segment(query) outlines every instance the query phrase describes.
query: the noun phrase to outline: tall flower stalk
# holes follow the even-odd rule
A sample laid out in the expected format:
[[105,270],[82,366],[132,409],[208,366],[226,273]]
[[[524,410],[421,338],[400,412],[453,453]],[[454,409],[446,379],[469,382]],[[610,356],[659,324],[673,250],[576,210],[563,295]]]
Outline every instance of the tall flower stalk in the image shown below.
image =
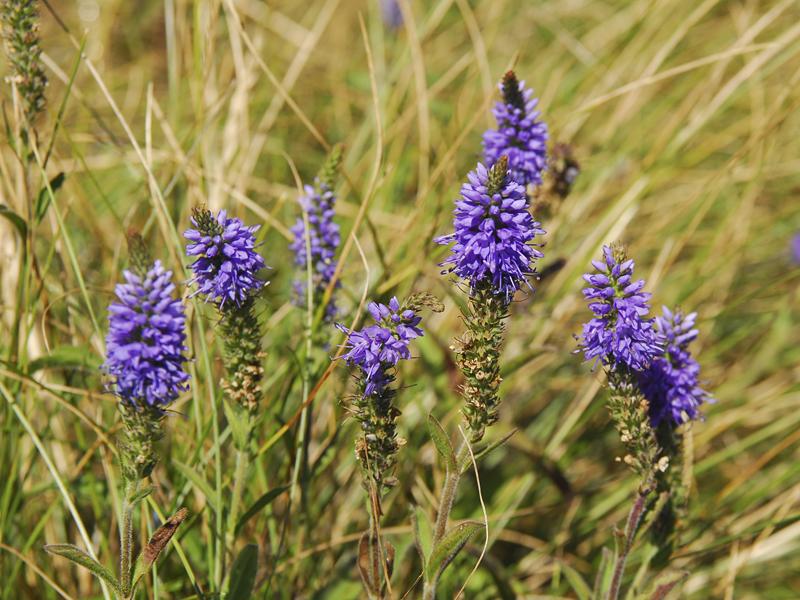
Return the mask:
[[394,551],[391,545],[380,536],[381,503],[383,496],[398,483],[393,473],[398,453],[405,441],[397,435],[397,420],[401,413],[396,404],[397,389],[394,385],[398,362],[411,359],[410,342],[425,334],[419,326],[421,319],[417,313],[425,306],[437,311],[442,309],[440,303],[425,293],[412,296],[402,305],[394,296],[387,305],[373,302],[369,305],[369,312],[375,323],[359,330],[351,330],[337,323],[336,328],[348,335],[345,344],[347,351],[341,358],[354,370],[356,390],[349,408],[352,415],[359,423],[362,432],[355,444],[356,457],[361,470],[370,510],[370,529],[362,536],[359,546],[359,568],[365,589],[370,599],[383,598],[391,576]]
[[106,340],[107,356],[103,368],[111,379],[110,388],[119,399],[119,408],[123,425],[123,437],[118,449],[123,479],[123,500],[120,525],[120,565],[118,578],[72,545],[48,545],[48,551],[65,557],[89,569],[112,587],[119,598],[128,599],[133,597],[137,585],[187,514],[183,508],[163,526],[144,547],[138,561],[133,562],[134,544],[133,514],[137,505],[152,492],[152,487],[143,485],[158,461],[156,444],[163,436],[162,423],[168,409],[182,391],[186,390],[189,377],[182,367],[185,362],[185,318],[183,304],[175,295],[172,272],[165,270],[160,261],[151,262],[141,238],[133,237],[130,241],[131,269],[124,272],[125,282],[116,285],[117,300],[109,306],[109,332]]
[[623,460],[641,477],[617,554],[607,598],[615,600],[620,594],[626,561],[646,512],[650,495],[659,488],[680,504],[683,495],[675,475],[677,471],[672,463],[678,454],[679,441],[672,427],[697,416],[697,408],[708,396],[697,384],[698,366],[685,349],[697,333],[693,328],[694,315],[685,318],[665,310],[663,318],[649,318],[649,294],[643,291],[645,281],[633,279],[634,263],[621,245],[603,247],[603,260],[592,262],[596,271],[583,276],[588,285],[583,291],[594,317],[584,325],[580,345],[586,359],[602,365],[606,373],[610,392],[609,411],[627,452]]
[[[300,483],[305,488],[306,475],[308,471],[308,445],[310,441],[313,405],[305,402],[309,395],[314,359],[312,355],[319,322],[332,323],[338,311],[334,294],[341,282],[334,280],[337,265],[336,255],[340,242],[339,226],[334,221],[336,200],[335,189],[343,153],[343,145],[334,146],[315,179],[313,185],[306,185],[300,203],[303,213],[292,228],[293,239],[289,246],[294,254],[297,274],[294,284],[293,304],[305,310],[304,353],[302,364],[302,398],[304,403],[298,427],[297,445],[290,489],[290,501],[296,500]],[[328,340],[324,338],[319,341],[326,346]]]
[[[435,239],[439,244],[452,244],[451,253],[442,264],[446,273],[453,273],[461,279],[468,294],[467,308],[463,314],[466,332],[456,345],[456,360],[464,378],[461,392],[464,399],[463,411],[470,444],[480,443],[488,427],[497,421],[500,401],[500,356],[505,336],[505,322],[508,317],[508,307],[516,292],[523,288],[533,291],[528,279],[534,272],[533,263],[544,256],[535,241],[544,231],[532,216],[524,185],[513,179],[508,156],[502,155],[489,169],[481,164],[469,174],[454,212],[454,233]],[[424,599],[434,599],[440,576],[454,556],[478,528],[466,523],[448,530],[449,516],[456,497],[459,480],[469,455],[468,444],[462,441],[455,452],[438,422],[431,418],[429,423],[434,441],[447,466],[434,527],[431,556],[421,556],[425,565]],[[444,553],[447,560],[437,560]]]
[[35,132],[33,125],[46,106],[46,100],[44,92],[48,82],[41,61],[41,49],[39,45],[39,29],[37,0],[2,0],[0,7],[0,16],[7,55],[12,73],[7,79],[16,89],[22,102],[26,132]]
[[295,261],[298,271],[294,284],[295,295],[293,301],[298,307],[303,308],[309,306],[309,296],[314,309],[323,311],[325,321],[331,322],[335,316],[337,311],[335,300],[332,296],[325,297],[336,270],[336,253],[340,243],[340,235],[339,226],[334,222],[336,198],[334,189],[336,185],[338,169],[342,159],[343,146],[338,145],[334,147],[312,185],[306,185],[300,203],[303,213],[291,229],[293,237],[290,247],[295,256]]
[[[192,281],[197,293],[216,306],[220,321],[219,329],[223,343],[223,358],[226,376],[222,383],[225,400],[224,407],[236,451],[230,506],[225,527],[224,540],[227,551],[232,552],[235,544],[235,530],[248,469],[253,460],[252,436],[262,398],[261,382],[263,375],[262,329],[255,312],[255,300],[259,291],[268,283],[258,276],[266,267],[263,257],[256,251],[257,245],[255,235],[259,226],[245,226],[240,219],[228,216],[224,209],[215,215],[205,208],[198,208],[193,211],[192,227],[183,234],[189,242],[186,248],[187,255],[194,258],[191,268],[194,274]],[[225,585],[231,585],[228,577]]]
[[685,445],[685,439],[690,422],[700,417],[700,406],[712,400],[711,395],[700,386],[700,367],[687,347],[697,338],[699,332],[695,327],[696,313],[687,314],[662,307],[662,315],[655,318],[655,327],[663,342],[663,352],[653,360],[649,367],[638,376],[641,390],[648,401],[650,420],[663,453],[669,461],[670,468],[656,473],[655,492],[667,498],[656,514],[651,531],[653,540],[659,549],[656,561],[663,562],[667,560],[676,542],[677,535],[686,516],[689,494],[689,481],[684,480],[683,473]]

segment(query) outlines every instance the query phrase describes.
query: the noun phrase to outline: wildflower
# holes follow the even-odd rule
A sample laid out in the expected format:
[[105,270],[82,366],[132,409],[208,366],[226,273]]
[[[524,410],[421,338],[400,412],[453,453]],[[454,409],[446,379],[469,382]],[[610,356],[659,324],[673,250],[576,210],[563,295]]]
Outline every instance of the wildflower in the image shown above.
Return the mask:
[[596,316],[584,325],[581,346],[586,360],[594,359],[615,370],[621,367],[635,371],[641,371],[648,367],[655,357],[661,354],[661,345],[657,334],[653,327],[653,320],[645,317],[649,311],[648,302],[650,295],[642,291],[645,284],[644,280],[633,281],[634,260],[625,259],[621,250],[605,246],[603,250],[604,260],[591,262],[598,272],[584,275],[584,280],[590,285],[582,291],[585,298],[590,301],[589,307]]
[[493,112],[497,125],[497,129],[489,129],[483,134],[484,162],[491,166],[503,156],[507,155],[512,179],[524,187],[529,184],[538,185],[542,184],[542,173],[547,167],[547,153],[546,144],[548,133],[546,124],[539,120],[540,112],[535,109],[539,99],[533,98],[533,91],[525,87],[525,81],[518,81],[513,71],[508,71],[499,86],[504,99],[496,103]]
[[255,233],[260,226],[245,226],[240,219],[228,217],[226,210],[221,210],[216,217],[207,209],[195,209],[191,221],[195,228],[186,230],[184,237],[190,241],[186,248],[187,256],[196,257],[191,266],[194,275],[192,282],[198,286],[194,293],[203,295],[223,308],[225,304],[231,302],[237,306],[243,303],[250,295],[263,287],[266,283],[257,277],[259,271],[265,268],[264,260],[256,251]]
[[451,255],[439,266],[448,266],[444,273],[452,272],[469,282],[472,294],[482,287],[488,287],[496,294],[502,296],[507,303],[516,291],[524,285],[531,287],[526,278],[533,273],[532,262],[544,256],[532,242],[536,236],[546,233],[529,213],[529,202],[523,187],[509,176],[508,159],[502,156],[490,169],[479,163],[476,169],[468,174],[468,182],[462,185],[461,198],[457,201],[454,213],[454,233],[434,239],[437,244],[449,244],[455,242],[451,249]]
[[794,263],[800,265],[800,233],[796,233],[793,237],[790,244],[791,252],[791,256]]
[[368,309],[376,324],[366,327],[359,331],[352,331],[337,323],[337,328],[348,335],[346,345],[350,350],[341,357],[350,365],[359,367],[362,372],[364,385],[363,394],[369,396],[380,394],[393,378],[390,371],[402,360],[410,359],[409,341],[425,334],[418,326],[422,319],[411,309],[402,310],[396,297],[392,297],[388,305],[371,302]]
[[189,377],[182,368],[184,361],[185,319],[181,301],[173,296],[176,287],[172,282],[172,272],[165,270],[157,259],[150,269],[141,274],[124,271],[125,282],[116,286],[117,301],[109,306],[109,332],[107,338],[107,358],[103,369],[114,378],[113,389],[123,402],[133,406],[144,405],[159,408],[169,405],[186,386]]
[[673,313],[667,307],[663,307],[663,315],[655,319],[657,329],[665,344],[663,354],[655,358],[649,367],[639,375],[640,386],[649,403],[650,418],[655,428],[664,420],[677,424],[699,417],[699,406],[710,399],[710,395],[699,386],[699,365],[688,350],[688,345],[698,336],[698,330],[694,328],[696,313],[685,315],[678,311]]
[[[295,296],[294,301],[297,306],[304,307],[307,301],[307,270],[309,258],[307,243],[310,248],[310,257],[312,269],[312,295],[315,306],[324,301],[324,294],[335,274],[337,265],[335,255],[340,243],[340,227],[334,222],[336,197],[333,190],[337,168],[341,161],[342,146],[336,146],[312,185],[305,185],[305,194],[300,200],[301,207],[307,216],[309,228],[307,235],[304,219],[298,218],[291,231],[294,236],[289,248],[295,253],[295,264],[298,268],[298,276],[294,284]],[[328,321],[336,315],[336,304],[331,299],[327,304],[325,314]]]
[[399,29],[403,24],[403,17],[401,9],[397,0],[380,0],[382,18],[385,25],[392,29]]
[[397,298],[393,296],[388,305],[372,302],[369,306],[369,312],[376,323],[355,332],[337,323],[336,328],[349,335],[345,346],[350,350],[341,357],[349,366],[357,368],[358,392],[352,401],[352,415],[359,421],[364,435],[356,442],[356,454],[365,476],[365,484],[370,490],[373,484],[378,492],[391,488],[396,482],[391,472],[396,462],[396,455],[404,441],[397,437],[396,422],[400,412],[393,402],[398,391],[391,386],[395,379],[395,368],[398,363],[411,357],[409,343],[424,334],[419,326],[421,319],[416,313],[423,305],[439,310],[420,295],[410,297],[402,307]]

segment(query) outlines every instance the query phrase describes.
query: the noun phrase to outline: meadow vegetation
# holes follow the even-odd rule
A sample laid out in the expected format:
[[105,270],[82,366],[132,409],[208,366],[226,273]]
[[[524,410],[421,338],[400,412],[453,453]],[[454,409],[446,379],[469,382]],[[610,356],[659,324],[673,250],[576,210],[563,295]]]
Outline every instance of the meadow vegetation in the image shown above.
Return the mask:
[[[14,44],[32,45],[6,28],[0,164],[0,600],[113,597],[113,587],[43,546],[72,543],[116,573],[121,554],[120,523],[129,522],[136,552],[165,523],[173,525],[158,561],[144,567],[138,598],[366,598],[358,567],[393,548],[392,578],[372,597],[422,598],[424,575],[413,528],[433,528],[450,461],[441,432],[464,465],[449,522],[476,523],[438,583],[438,598],[595,598],[608,588],[619,537],[643,477],[625,464],[626,449],[609,418],[606,372],[577,352],[583,325],[592,315],[580,290],[603,246],[620,240],[646,283],[653,315],[664,305],[698,313],[692,350],[714,401],[701,406],[702,418],[683,426],[680,473],[689,501],[669,544],[661,545],[648,510],[625,568],[622,597],[797,599],[800,595],[800,262],[789,243],[800,227],[800,7],[795,0],[633,0],[627,1],[397,0],[402,23],[387,22],[379,0],[208,0],[34,2],[3,0],[3,6],[37,4],[41,73],[14,60]],[[550,170],[529,201],[543,230],[532,291],[522,286],[509,305],[499,364],[499,405],[480,442],[498,446],[474,462],[462,414],[463,348],[469,285],[441,271],[450,251],[433,239],[453,232],[453,203],[481,156],[481,132],[492,126],[499,81],[510,68],[534,90],[549,131]],[[171,270],[186,312],[187,384],[166,411],[152,469],[122,473],[131,427],[103,372],[113,291],[142,254]],[[411,360],[396,361],[396,443],[378,494],[365,494],[365,446],[355,445],[371,405],[360,406],[353,359],[330,360],[349,351],[346,333],[373,323],[371,300],[421,316],[424,335],[409,335]],[[270,285],[247,285],[242,316],[199,294],[183,232],[222,210],[252,227]],[[334,270],[320,283],[296,265],[295,237],[305,183],[320,197],[333,188],[340,237]],[[555,176],[567,164],[580,166],[573,186]],[[254,346],[241,357],[231,338]],[[334,318],[323,307],[333,297],[338,309]],[[322,168],[334,153],[335,176]],[[126,486],[141,475],[150,487]]]

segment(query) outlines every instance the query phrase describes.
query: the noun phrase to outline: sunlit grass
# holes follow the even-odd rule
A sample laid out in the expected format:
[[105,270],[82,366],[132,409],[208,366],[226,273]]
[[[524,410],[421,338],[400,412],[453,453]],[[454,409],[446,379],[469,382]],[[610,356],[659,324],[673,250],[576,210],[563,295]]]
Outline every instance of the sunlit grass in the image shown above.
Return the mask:
[[[396,32],[383,26],[377,1],[317,0],[310,2],[122,2],[110,0],[41,6],[48,109],[38,122],[39,146],[29,178],[11,149],[21,114],[9,84],[2,87],[6,144],[0,156],[0,200],[32,228],[27,249],[9,219],[0,219],[2,399],[0,406],[0,574],[2,599],[59,597],[55,583],[73,598],[102,597],[91,576],[40,551],[45,543],[86,540],[108,565],[117,554],[117,410],[95,367],[103,360],[106,305],[126,263],[125,232],[142,230],[154,254],[186,281],[181,235],[194,205],[224,208],[262,227],[259,234],[272,281],[259,308],[266,332],[265,414],[257,436],[259,453],[243,505],[291,482],[303,396],[304,313],[289,305],[293,272],[287,230],[299,213],[295,172],[308,183],[334,143],[346,144],[338,218],[343,232],[342,321],[349,325],[366,299],[427,290],[445,299],[446,312],[427,319],[426,335],[402,373],[400,434],[408,440],[398,460],[399,488],[385,500],[384,532],[396,547],[394,597],[419,597],[419,567],[408,516],[412,502],[432,513],[442,476],[424,423],[430,411],[453,432],[461,410],[450,343],[463,329],[453,287],[437,265],[446,253],[429,240],[448,231],[453,200],[467,171],[475,167],[499,76],[510,66],[536,91],[553,140],[573,144],[582,171],[571,196],[536,215],[548,232],[540,269],[565,261],[541,280],[534,295],[514,303],[504,357],[501,421],[487,434],[496,440],[517,427],[509,443],[480,463],[481,487],[489,521],[489,550],[464,591],[467,598],[579,596],[592,581],[614,526],[623,521],[636,481],[614,458],[623,452],[608,419],[600,377],[573,352],[586,309],[579,279],[604,242],[625,241],[654,302],[699,312],[696,351],[715,402],[693,428],[694,484],[689,520],[671,570],[687,574],[678,598],[795,598],[800,584],[800,440],[797,435],[800,404],[800,268],[789,260],[788,240],[800,227],[800,9],[795,2],[594,2],[400,1],[407,25]],[[263,597],[357,598],[362,593],[355,565],[356,541],[368,523],[352,443],[356,430],[340,404],[349,390],[345,372],[321,354],[308,381],[314,405],[307,500],[288,511],[288,492],[250,519],[238,539],[260,545],[258,580]],[[145,592],[182,599],[210,588],[222,560],[219,505],[233,473],[230,434],[221,418],[219,341],[212,307],[189,301],[192,388],[175,404],[154,482],[158,487],[138,526],[146,535],[155,521],[186,505],[192,513]],[[440,597],[453,597],[476,563],[483,540],[473,541],[444,578]],[[465,476],[454,517],[484,519],[474,479]],[[53,138],[46,179],[65,173],[63,187],[48,191],[39,167]],[[31,208],[41,190],[50,203],[37,225]],[[646,556],[632,556],[631,579]]]

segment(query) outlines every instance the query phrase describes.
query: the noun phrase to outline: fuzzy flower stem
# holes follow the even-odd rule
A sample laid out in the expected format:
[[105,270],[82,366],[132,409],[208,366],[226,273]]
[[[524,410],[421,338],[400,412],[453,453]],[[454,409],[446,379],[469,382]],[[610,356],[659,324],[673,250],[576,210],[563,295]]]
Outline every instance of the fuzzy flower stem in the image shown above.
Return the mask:
[[44,91],[47,85],[47,80],[40,57],[38,13],[36,0],[2,0],[0,11],[6,50],[12,73],[9,79],[17,88],[24,105],[24,112],[26,123],[26,130],[32,129],[36,117],[44,110],[46,102]]
[[621,548],[615,562],[612,580],[606,600],[617,600],[620,590],[625,567],[630,550],[632,549],[634,540],[646,508],[646,500],[651,490],[650,486],[647,485],[637,490],[635,499],[628,516],[625,530],[622,534],[623,538]]
[[479,442],[484,436],[486,428],[496,422],[498,417],[500,374],[500,356],[505,334],[505,320],[507,316],[507,305],[503,298],[493,293],[491,289],[481,285],[470,298],[468,311],[463,315],[467,330],[456,351],[458,365],[464,376],[462,392],[465,402],[463,410],[471,435],[471,443]]
[[133,514],[135,505],[132,500],[138,492],[140,487],[140,479],[125,482],[122,512],[122,520],[120,526],[120,584],[124,595],[127,596],[131,593],[132,577],[132,564],[134,545],[134,537]]

